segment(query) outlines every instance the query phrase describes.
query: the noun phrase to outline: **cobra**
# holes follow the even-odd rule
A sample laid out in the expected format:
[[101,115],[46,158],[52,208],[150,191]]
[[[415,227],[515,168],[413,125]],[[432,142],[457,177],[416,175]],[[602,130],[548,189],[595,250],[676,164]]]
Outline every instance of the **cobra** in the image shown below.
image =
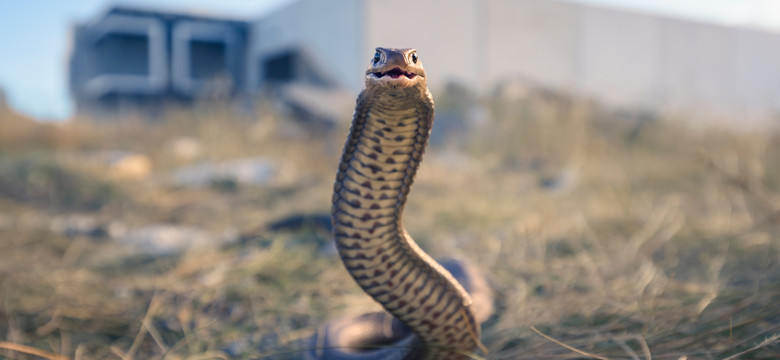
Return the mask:
[[379,48],[371,57],[365,76],[365,89],[358,95],[354,116],[337,172],[332,201],[332,219],[338,252],[347,270],[362,289],[384,307],[387,312],[373,313],[337,321],[325,327],[312,340],[312,350],[306,355],[310,359],[406,359],[466,359],[480,344],[480,323],[492,313],[492,301],[490,289],[475,267],[465,262],[449,261],[440,264],[422,250],[405,230],[402,221],[405,204],[425,150],[434,119],[434,102],[428,89],[426,73],[415,49]]

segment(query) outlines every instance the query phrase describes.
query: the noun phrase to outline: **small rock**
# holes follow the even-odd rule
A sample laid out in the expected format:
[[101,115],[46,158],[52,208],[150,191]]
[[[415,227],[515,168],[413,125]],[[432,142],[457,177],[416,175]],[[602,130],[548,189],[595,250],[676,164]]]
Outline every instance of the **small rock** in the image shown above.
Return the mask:
[[574,166],[568,166],[553,176],[543,178],[539,181],[539,185],[549,191],[556,193],[561,193],[570,190],[576,186],[578,178],[579,168]]
[[177,254],[189,249],[215,245],[219,243],[218,239],[205,231],[197,228],[185,226],[166,224],[159,224],[127,230],[119,239],[122,243],[130,246],[141,253],[153,256],[163,256]]
[[130,179],[140,179],[144,178],[150,174],[152,169],[152,164],[150,159],[146,155],[118,150],[104,150],[91,154],[90,157],[102,165],[108,167],[111,175],[119,178]]
[[73,215],[69,216],[60,216],[56,217],[51,221],[50,228],[51,231],[71,237],[78,236],[101,237],[107,235],[107,231],[105,227],[92,217],[84,215]]
[[199,158],[203,153],[203,147],[200,141],[192,137],[182,136],[184,137],[178,137],[170,141],[167,145],[168,150],[177,158],[181,160],[190,161]]
[[144,155],[133,154],[122,158],[113,163],[111,167],[113,175],[121,178],[136,179],[140,179],[144,178],[150,174],[152,167],[150,159]]
[[170,176],[171,181],[176,185],[188,187],[203,187],[229,180],[235,181],[236,183],[248,185],[264,185],[269,183],[273,179],[276,172],[276,166],[271,160],[264,158],[247,158],[222,162],[206,162],[177,169]]

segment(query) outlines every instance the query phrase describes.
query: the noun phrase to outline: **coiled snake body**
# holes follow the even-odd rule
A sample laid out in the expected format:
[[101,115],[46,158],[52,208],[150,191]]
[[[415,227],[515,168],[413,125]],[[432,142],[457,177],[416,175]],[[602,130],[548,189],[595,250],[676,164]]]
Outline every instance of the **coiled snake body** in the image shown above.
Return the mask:
[[[332,215],[336,245],[344,265],[363,290],[383,306],[393,317],[380,312],[330,324],[318,336],[310,358],[331,359],[462,359],[480,345],[480,329],[477,314],[484,320],[486,311],[475,312],[471,296],[455,278],[453,273],[467,282],[466,287],[483,291],[488,288],[471,266],[449,261],[447,270],[419,248],[402,225],[403,209],[426,145],[434,117],[433,101],[427,86],[425,70],[414,49],[377,48],[366,73],[366,87],[358,97],[353,121],[340,163],[334,188]],[[484,303],[482,311],[493,305]]]

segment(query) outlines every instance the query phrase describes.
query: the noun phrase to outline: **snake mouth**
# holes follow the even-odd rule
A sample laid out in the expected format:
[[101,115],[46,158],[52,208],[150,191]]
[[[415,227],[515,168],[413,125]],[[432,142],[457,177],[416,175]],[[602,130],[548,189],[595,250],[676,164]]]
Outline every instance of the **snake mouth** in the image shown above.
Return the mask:
[[404,76],[409,79],[414,79],[417,75],[417,74],[409,72],[404,71],[397,67],[385,72],[373,72],[373,75],[377,78],[382,78],[389,75],[392,79],[396,79],[402,76]]

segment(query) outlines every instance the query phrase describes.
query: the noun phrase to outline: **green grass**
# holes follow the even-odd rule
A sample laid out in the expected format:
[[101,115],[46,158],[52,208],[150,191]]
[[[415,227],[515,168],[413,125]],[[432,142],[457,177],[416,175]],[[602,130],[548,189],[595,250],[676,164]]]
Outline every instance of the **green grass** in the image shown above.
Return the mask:
[[[644,114],[617,113],[587,102],[541,94],[517,101],[475,99],[457,91],[437,98],[437,111],[459,113],[468,102],[484,106],[488,122],[448,133],[428,151],[409,201],[405,222],[410,233],[435,257],[467,257],[484,269],[496,293],[496,314],[483,325],[483,341],[489,349],[488,359],[579,359],[591,354],[610,359],[779,359],[780,355],[780,137],[775,133],[731,133],[723,130],[689,129],[681,123]],[[28,359],[23,351],[1,350],[12,345],[22,345],[78,359],[130,359],[299,358],[303,340],[332,318],[379,308],[353,282],[337,258],[322,251],[323,240],[312,230],[270,234],[263,225],[292,213],[327,213],[330,207],[330,191],[347,124],[332,133],[311,133],[262,106],[255,116],[237,116],[220,106],[175,111],[156,125],[133,121],[110,125],[75,122],[59,126],[34,124],[8,112],[0,114],[0,321],[0,357]],[[231,230],[245,235],[246,241],[154,258],[129,253],[109,236],[63,235],[50,230],[55,217],[83,215],[103,224],[121,223],[128,227],[167,223],[195,226],[216,235]],[[236,185],[198,189],[175,188],[162,181],[164,173],[189,162],[171,154],[167,144],[181,135],[198,139],[204,148],[200,160],[223,160],[254,156],[272,157],[286,164],[280,177],[264,188]],[[121,178],[97,164],[81,162],[83,154],[104,148],[139,152],[150,157],[153,173],[142,179]],[[566,172],[575,175],[570,187],[553,191],[539,185]],[[433,130],[452,128],[441,117]]]

